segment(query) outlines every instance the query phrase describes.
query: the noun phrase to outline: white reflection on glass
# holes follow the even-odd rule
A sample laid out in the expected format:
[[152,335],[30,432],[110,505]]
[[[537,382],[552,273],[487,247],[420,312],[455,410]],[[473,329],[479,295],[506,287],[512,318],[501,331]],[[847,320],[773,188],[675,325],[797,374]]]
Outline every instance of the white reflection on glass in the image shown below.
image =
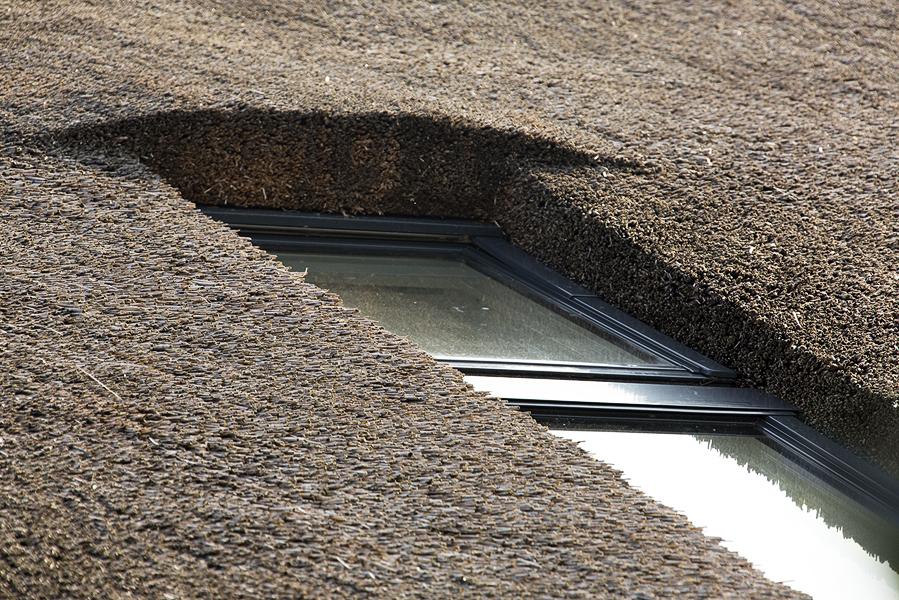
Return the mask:
[[[755,457],[762,456],[767,461],[780,455],[755,438],[726,436],[694,436],[682,434],[552,430],[554,434],[579,442],[592,455],[620,470],[632,485],[685,515],[708,535],[722,538],[723,545],[745,557],[769,578],[821,599],[863,598],[867,599],[899,599],[899,574],[884,561],[872,554],[838,528],[827,524],[820,512],[792,499],[782,488],[804,491],[793,494],[799,496],[813,489],[830,494],[824,486],[780,457],[783,477],[795,480],[775,482],[751,467]],[[849,520],[867,519],[865,509],[842,496],[839,500]],[[734,445],[735,441],[746,450],[741,460],[723,454],[712,446],[718,441],[736,453],[744,452]],[[819,495],[813,502],[826,501]],[[884,543],[892,546],[892,538]]]

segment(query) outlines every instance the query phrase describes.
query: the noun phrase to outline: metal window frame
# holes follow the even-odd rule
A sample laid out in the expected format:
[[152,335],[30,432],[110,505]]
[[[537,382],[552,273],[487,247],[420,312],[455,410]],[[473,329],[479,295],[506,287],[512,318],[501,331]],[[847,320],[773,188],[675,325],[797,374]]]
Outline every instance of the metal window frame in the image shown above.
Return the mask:
[[372,252],[421,256],[456,256],[472,267],[568,317],[589,327],[604,331],[672,364],[658,367],[624,367],[609,365],[552,364],[529,361],[450,359],[444,361],[465,372],[502,375],[529,374],[624,380],[679,381],[706,384],[732,381],[736,376],[735,372],[711,360],[610,305],[585,288],[565,278],[506,241],[499,226],[455,220],[359,216],[351,217],[267,210],[203,207],[204,213],[233,227],[252,238],[256,244],[271,250],[337,252]]
[[574,319],[617,336],[672,363],[673,367],[626,367],[594,365],[554,365],[528,361],[442,360],[463,372],[468,379],[489,377],[497,382],[521,378],[533,381],[541,379],[572,380],[595,386],[574,398],[564,399],[555,394],[541,392],[539,386],[527,386],[527,392],[495,394],[543,422],[631,424],[646,430],[723,429],[762,436],[786,455],[842,493],[878,515],[899,534],[899,482],[874,465],[863,460],[798,420],[798,409],[761,391],[733,387],[735,373],[606,303],[590,291],[560,275],[506,241],[499,226],[460,220],[331,215],[272,210],[199,206],[205,215],[227,224],[264,249],[352,253],[367,252],[421,256],[458,256],[475,268]]

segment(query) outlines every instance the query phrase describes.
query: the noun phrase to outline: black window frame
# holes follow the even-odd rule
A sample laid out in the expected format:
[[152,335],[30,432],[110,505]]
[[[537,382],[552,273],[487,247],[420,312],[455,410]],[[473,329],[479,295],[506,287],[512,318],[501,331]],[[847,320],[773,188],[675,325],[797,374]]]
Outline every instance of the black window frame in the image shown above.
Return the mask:
[[452,359],[443,361],[467,373],[502,374],[513,375],[519,373],[620,380],[679,381],[703,384],[731,381],[737,376],[734,372],[653,329],[607,303],[585,288],[563,277],[506,241],[499,226],[453,220],[358,216],[351,217],[266,210],[203,207],[205,214],[227,223],[252,239],[258,245],[276,251],[354,253],[373,251],[384,254],[455,257],[483,273],[587,326],[606,331],[647,352],[670,362],[673,366],[635,367],[587,365],[567,366],[529,361],[479,360]]
[[496,279],[576,320],[609,332],[672,363],[675,368],[598,366],[594,365],[563,366],[521,361],[443,360],[470,377],[549,379],[565,379],[590,382],[603,399],[579,398],[576,402],[541,393],[539,386],[531,386],[528,393],[499,395],[506,401],[525,410],[540,422],[620,425],[648,431],[721,431],[760,436],[789,458],[875,514],[899,533],[899,480],[814,430],[800,420],[797,408],[764,392],[735,386],[736,373],[663,334],[600,299],[590,291],[560,275],[507,241],[498,226],[468,221],[410,217],[348,216],[261,209],[199,206],[208,217],[222,221],[266,251],[402,254],[413,256],[453,256]]

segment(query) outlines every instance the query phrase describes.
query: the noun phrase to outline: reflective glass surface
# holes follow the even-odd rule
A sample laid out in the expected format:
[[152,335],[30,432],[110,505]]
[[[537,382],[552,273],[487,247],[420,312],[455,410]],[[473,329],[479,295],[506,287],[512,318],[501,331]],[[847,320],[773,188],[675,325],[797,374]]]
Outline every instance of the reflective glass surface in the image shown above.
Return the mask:
[[754,436],[704,435],[578,430],[553,430],[554,434],[580,442],[582,447],[594,456],[622,471],[625,479],[659,501],[684,514],[710,536],[721,537],[723,545],[745,557],[770,578],[821,599],[837,598],[899,599],[899,540],[896,529],[825,483]]
[[667,362],[608,334],[587,329],[469,266],[460,260],[417,257],[276,252],[280,261],[298,271],[307,270],[306,280],[338,294],[347,306],[358,308],[363,314],[378,321],[388,330],[411,339],[437,358],[496,359],[550,363],[581,363],[621,366],[671,366]]

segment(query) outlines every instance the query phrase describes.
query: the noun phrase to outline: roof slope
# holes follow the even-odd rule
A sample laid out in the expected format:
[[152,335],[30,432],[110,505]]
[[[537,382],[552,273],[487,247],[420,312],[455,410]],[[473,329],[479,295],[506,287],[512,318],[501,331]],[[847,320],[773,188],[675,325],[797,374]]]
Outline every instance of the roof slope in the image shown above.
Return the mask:
[[3,109],[17,135],[107,135],[88,155],[90,162],[117,153],[111,146],[131,143],[131,153],[177,186],[186,198],[211,203],[488,218],[499,221],[515,242],[619,306],[802,408],[810,424],[899,472],[899,225],[899,156],[896,152],[899,29],[895,5],[873,2],[848,8],[822,2],[792,6],[769,1],[710,6],[672,3],[602,6],[565,1],[546,9],[505,4],[465,8],[425,3],[297,7],[293,2],[161,4],[98,7],[90,3],[9,3],[4,30]]
[[111,173],[7,145],[2,154],[5,189],[0,234],[0,381],[3,399],[0,414],[0,597],[159,597],[358,596],[504,596],[783,597],[792,595],[691,526],[686,519],[627,486],[618,474],[502,402],[472,391],[455,372],[359,316],[226,229],[192,209],[172,188],[141,173]]
[[[625,487],[616,475],[497,403],[469,393],[450,372],[358,318],[187,207],[184,201],[497,219],[516,242],[618,305],[802,407],[811,423],[899,471],[899,329],[897,98],[897,14],[892,4],[786,6],[771,2],[720,5],[560,3],[546,10],[499,3],[481,7],[396,3],[297,6],[293,3],[172,3],[1,2],[0,10],[0,104],[3,288],[1,391],[11,410],[3,410],[2,554],[22,568],[4,579],[8,590],[158,591],[258,593],[262,588],[400,592],[427,584],[441,591],[551,592],[580,589],[663,593],[782,593],[659,506]],[[311,578],[291,579],[300,566]]]

